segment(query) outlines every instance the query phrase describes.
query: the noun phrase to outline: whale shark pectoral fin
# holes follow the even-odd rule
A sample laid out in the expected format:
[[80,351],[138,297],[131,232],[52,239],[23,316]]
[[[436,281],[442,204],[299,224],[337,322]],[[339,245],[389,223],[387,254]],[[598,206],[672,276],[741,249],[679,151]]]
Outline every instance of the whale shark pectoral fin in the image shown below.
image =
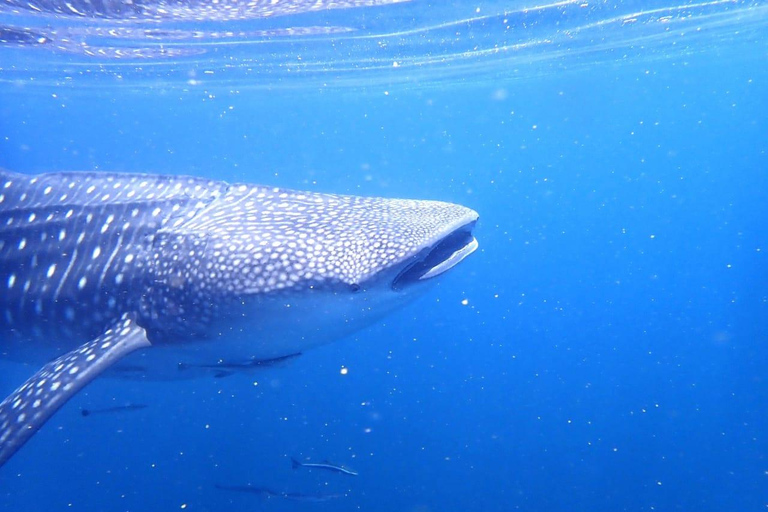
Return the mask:
[[81,389],[114,363],[135,350],[150,346],[145,330],[137,324],[133,315],[126,314],[116,324],[99,336],[76,349],[48,363],[0,404],[0,467],[60,408]]

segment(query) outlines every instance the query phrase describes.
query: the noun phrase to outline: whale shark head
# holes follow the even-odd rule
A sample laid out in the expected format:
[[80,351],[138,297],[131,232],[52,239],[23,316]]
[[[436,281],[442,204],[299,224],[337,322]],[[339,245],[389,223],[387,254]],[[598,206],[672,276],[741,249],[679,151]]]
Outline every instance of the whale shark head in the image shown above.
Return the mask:
[[319,344],[367,325],[412,298],[474,251],[478,244],[471,233],[479,216],[469,208],[445,202],[345,196],[287,190],[248,185],[234,185],[190,219],[157,233],[154,280],[159,286],[151,307],[155,317],[195,318],[203,330],[237,322],[226,334],[231,338],[239,332],[251,347],[259,345],[258,356],[277,357]]

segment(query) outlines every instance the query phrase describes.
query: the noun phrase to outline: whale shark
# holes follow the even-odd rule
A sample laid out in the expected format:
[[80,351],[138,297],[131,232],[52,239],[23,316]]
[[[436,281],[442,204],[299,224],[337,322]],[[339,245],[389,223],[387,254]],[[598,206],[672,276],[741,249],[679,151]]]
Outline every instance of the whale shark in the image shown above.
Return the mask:
[[472,253],[479,246],[472,233],[479,215],[465,206],[436,201],[378,198],[297,191],[253,184],[235,184],[195,177],[103,172],[65,172],[29,175],[0,170],[0,358],[41,368],[0,403],[0,467],[7,462],[71,397],[101,374],[162,380],[188,378],[214,370],[253,368],[266,361],[282,361],[368,325],[422,293],[433,282]]

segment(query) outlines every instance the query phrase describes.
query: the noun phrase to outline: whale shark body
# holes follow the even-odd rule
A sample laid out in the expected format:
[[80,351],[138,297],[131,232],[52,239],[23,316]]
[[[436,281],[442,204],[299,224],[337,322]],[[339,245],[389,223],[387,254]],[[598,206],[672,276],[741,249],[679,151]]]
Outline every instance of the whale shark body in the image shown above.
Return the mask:
[[366,326],[422,291],[427,283],[456,265],[478,247],[471,232],[479,216],[469,208],[445,202],[358,197],[295,191],[249,184],[234,184],[191,177],[106,173],[55,173],[32,176],[0,170],[0,355],[3,359],[40,364],[42,368],[0,403],[0,465],[4,464],[67,400],[104,371],[119,375],[164,379],[187,378],[209,369],[254,368],[266,361],[280,361]]

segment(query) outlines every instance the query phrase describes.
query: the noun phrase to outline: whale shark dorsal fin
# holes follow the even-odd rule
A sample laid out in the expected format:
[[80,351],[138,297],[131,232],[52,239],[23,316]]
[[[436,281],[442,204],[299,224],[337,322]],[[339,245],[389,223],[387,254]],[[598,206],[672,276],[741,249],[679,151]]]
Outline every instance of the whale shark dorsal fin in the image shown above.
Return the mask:
[[133,315],[127,314],[101,335],[70,352],[48,363],[3,401],[0,405],[0,467],[57,411],[57,410],[81,389],[114,363],[133,351],[150,345],[144,329],[137,324]]

